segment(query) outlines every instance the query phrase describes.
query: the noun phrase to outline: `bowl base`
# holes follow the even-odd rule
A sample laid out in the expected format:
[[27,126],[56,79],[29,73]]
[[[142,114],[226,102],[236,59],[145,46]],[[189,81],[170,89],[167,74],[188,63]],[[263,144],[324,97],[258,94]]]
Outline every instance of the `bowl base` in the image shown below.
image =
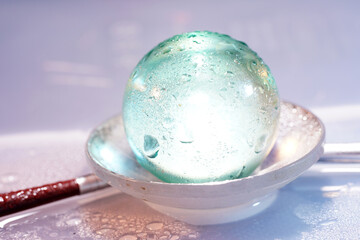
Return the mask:
[[192,209],[176,208],[157,204],[145,201],[146,204],[155,210],[169,216],[193,225],[211,225],[228,223],[238,221],[255,215],[261,212],[269,207],[275,200],[277,196],[277,190],[275,192],[253,200],[249,202],[235,206],[225,208],[205,209]]

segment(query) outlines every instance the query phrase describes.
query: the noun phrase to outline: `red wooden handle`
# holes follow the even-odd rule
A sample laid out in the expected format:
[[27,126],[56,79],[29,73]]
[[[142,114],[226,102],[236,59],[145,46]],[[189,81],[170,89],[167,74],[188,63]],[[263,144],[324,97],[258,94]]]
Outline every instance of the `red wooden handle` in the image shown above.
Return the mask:
[[73,180],[62,181],[54,183],[32,188],[1,194],[0,195],[0,217],[9,214],[47,203],[61,199],[80,194],[79,186],[75,179],[71,179]]

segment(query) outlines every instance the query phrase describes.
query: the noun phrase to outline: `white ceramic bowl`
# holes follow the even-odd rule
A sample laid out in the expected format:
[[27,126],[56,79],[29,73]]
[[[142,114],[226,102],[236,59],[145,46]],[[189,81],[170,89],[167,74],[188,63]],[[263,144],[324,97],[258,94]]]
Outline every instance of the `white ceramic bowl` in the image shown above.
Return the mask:
[[276,198],[277,190],[293,180],[317,161],[323,153],[323,145],[325,134],[324,126],[318,118],[310,112],[294,104],[283,102],[281,106],[281,112],[278,138],[272,151],[259,168],[249,177],[234,180],[196,184],[179,184],[162,182],[145,170],[137,163],[127,142],[123,126],[122,117],[118,115],[106,121],[92,132],[87,143],[88,159],[97,176],[111,185],[132,196],[143,200],[151,207],[163,213],[192,224],[201,225],[225,223],[242,219],[258,213],[267,208]]

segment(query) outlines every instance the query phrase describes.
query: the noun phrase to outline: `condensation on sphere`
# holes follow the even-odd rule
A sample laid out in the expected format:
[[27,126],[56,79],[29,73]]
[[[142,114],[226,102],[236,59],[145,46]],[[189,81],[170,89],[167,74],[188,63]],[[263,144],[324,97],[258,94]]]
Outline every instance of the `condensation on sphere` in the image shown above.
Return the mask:
[[144,56],[133,72],[127,84],[123,105],[123,115],[126,134],[131,147],[141,165],[160,179],[167,182],[194,183],[217,181],[240,178],[250,175],[271,150],[275,140],[280,109],[277,88],[269,69],[259,56],[245,44],[226,35],[210,32],[192,32],[175,36],[161,43]]

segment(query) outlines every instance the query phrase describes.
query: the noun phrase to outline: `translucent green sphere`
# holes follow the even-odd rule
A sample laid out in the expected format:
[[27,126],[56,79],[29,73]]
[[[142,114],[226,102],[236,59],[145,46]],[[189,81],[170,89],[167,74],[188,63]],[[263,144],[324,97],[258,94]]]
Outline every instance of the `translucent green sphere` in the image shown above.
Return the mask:
[[274,144],[279,116],[279,99],[276,84],[269,70],[260,57],[245,44],[226,35],[210,32],[192,32],[175,36],[161,43],[144,56],[134,70],[127,84],[123,105],[123,116],[126,135],[139,163],[146,169],[163,181],[181,183],[197,183],[234,179],[249,176],[268,154]]

